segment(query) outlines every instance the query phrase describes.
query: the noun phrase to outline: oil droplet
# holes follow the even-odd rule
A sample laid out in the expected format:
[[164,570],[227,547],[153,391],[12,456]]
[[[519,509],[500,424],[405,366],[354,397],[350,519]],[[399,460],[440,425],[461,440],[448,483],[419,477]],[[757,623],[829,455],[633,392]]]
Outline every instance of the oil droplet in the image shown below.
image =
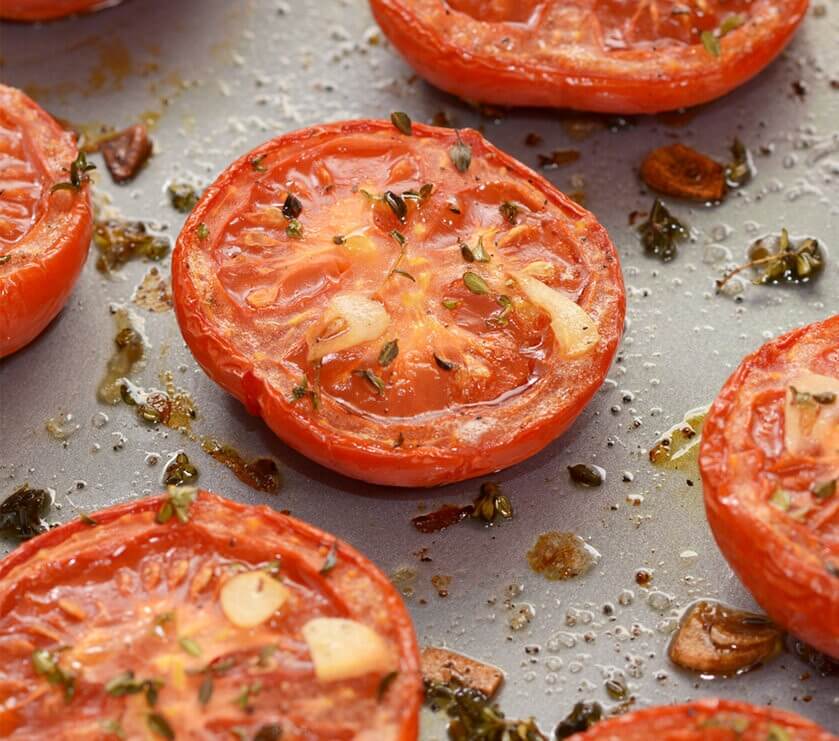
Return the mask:
[[600,558],[599,552],[588,544],[578,535],[568,532],[549,531],[540,535],[535,544],[527,553],[527,560],[532,570],[550,580],[565,580],[577,577],[589,571]]
[[666,432],[653,446],[649,452],[649,458],[653,465],[674,470],[697,472],[699,445],[701,438],[701,431],[708,410],[708,406],[693,409],[687,412],[682,422],[676,425]]
[[76,423],[72,414],[68,413],[61,413],[47,420],[45,424],[46,431],[52,439],[59,441],[65,441],[81,428],[80,424]]
[[115,348],[111,357],[108,361],[105,374],[97,389],[97,398],[104,403],[114,405],[122,400],[121,388],[123,379],[128,378],[136,367],[142,360],[145,352],[146,344],[143,334],[143,323],[142,319],[124,307],[114,306],[112,310],[116,327],[116,334],[114,340]]

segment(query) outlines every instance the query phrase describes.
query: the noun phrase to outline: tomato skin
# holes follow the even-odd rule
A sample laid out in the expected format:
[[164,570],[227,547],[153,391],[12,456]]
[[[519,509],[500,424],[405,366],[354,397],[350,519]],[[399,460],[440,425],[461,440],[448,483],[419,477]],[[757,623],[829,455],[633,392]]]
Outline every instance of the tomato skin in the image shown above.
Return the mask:
[[66,169],[78,154],[73,136],[64,130],[39,106],[20,91],[0,84],[0,108],[22,131],[31,165],[38,170],[41,192],[36,207],[38,212],[29,230],[15,241],[5,243],[0,239],[0,249],[10,259],[0,267],[0,358],[7,356],[29,343],[45,329],[66,303],[87,256],[93,228],[89,189],[85,184],[80,191],[50,191],[52,184],[68,179]]
[[[371,612],[387,612],[399,654],[398,674],[388,688],[388,703],[398,709],[399,723],[396,734],[386,736],[393,741],[417,741],[419,713],[423,695],[419,650],[411,619],[402,599],[390,580],[370,561],[351,546],[307,523],[277,512],[269,507],[244,505],[200,489],[189,508],[190,522],[204,520],[220,528],[226,522],[244,523],[238,534],[247,533],[251,526],[246,523],[257,519],[299,543],[307,543],[319,564],[322,558],[319,550],[327,543],[335,543],[338,567],[345,567],[347,573],[362,572],[376,589],[376,603],[370,605]],[[17,579],[29,579],[42,564],[45,554],[80,535],[87,538],[90,549],[84,552],[87,558],[99,545],[100,556],[88,562],[92,570],[101,570],[101,562],[110,560],[114,545],[104,537],[108,525],[121,519],[145,514],[148,518],[147,535],[138,537],[136,530],[131,530],[130,543],[154,542],[162,527],[184,528],[183,543],[190,542],[189,522],[180,525],[174,517],[164,525],[156,525],[153,518],[167,499],[160,495],[127,502],[91,514],[96,526],[91,526],[79,519],[50,530],[24,543],[0,561],[0,618],[6,614],[15,597]],[[9,719],[0,707],[0,736],[9,731],[4,725]],[[341,593],[333,584],[325,581],[322,587],[325,593]],[[62,561],[58,560],[50,565],[58,573]],[[326,579],[315,572],[308,579]],[[350,601],[354,604],[361,598],[353,594]],[[363,730],[358,738],[368,738]],[[359,578],[347,575],[343,580]]]
[[[757,4],[762,23],[748,24],[731,32],[721,39],[721,57],[713,57],[700,43],[672,53],[630,50],[623,56],[615,51],[604,53],[585,47],[579,53],[571,49],[552,64],[523,54],[513,60],[502,60],[484,46],[509,32],[512,24],[486,24],[452,10],[440,0],[369,0],[373,14],[382,31],[416,71],[433,85],[467,100],[499,105],[568,108],[587,111],[623,114],[654,113],[697,105],[721,97],[758,74],[781,52],[804,17],[810,0],[794,0],[782,4],[776,0],[761,0]],[[457,27],[470,42],[469,48],[450,39],[451,28]]]
[[90,12],[118,4],[122,0],[5,0],[0,7],[0,19],[26,22],[45,21],[58,19],[74,14]]
[[[208,188],[186,222],[177,241],[172,264],[175,308],[181,331],[196,360],[215,381],[242,402],[251,413],[258,414],[282,440],[312,460],[348,476],[373,483],[396,486],[434,486],[470,478],[513,465],[535,454],[566,430],[595,393],[605,377],[618,344],[625,312],[625,294],[616,251],[606,232],[587,211],[563,195],[548,181],[485,141],[477,132],[461,130],[460,135],[473,146],[475,158],[486,153],[513,175],[525,180],[547,200],[583,222],[590,253],[603,254],[605,263],[597,267],[600,273],[585,293],[607,293],[601,329],[603,340],[591,359],[588,374],[573,391],[572,402],[559,412],[516,424],[503,446],[479,445],[457,449],[423,445],[396,447],[389,441],[386,445],[374,440],[366,442],[313,422],[309,413],[255,369],[253,361],[236,348],[231,336],[222,336],[207,315],[206,287],[213,279],[203,275],[196,279],[190,268],[190,252],[199,249],[198,226],[203,224],[212,232],[217,225],[213,215],[215,206],[241,203],[247,196],[233,186],[242,171],[252,173],[254,160],[291,147],[301,147],[317,136],[394,131],[390,122],[363,120],[314,127],[282,136],[239,158]],[[452,131],[414,124],[415,135],[439,139],[450,136]]]
[[[721,699],[706,699],[688,703],[647,708],[604,720],[596,724],[588,731],[571,736],[570,741],[668,741],[764,741],[775,736],[770,733],[774,728],[787,732],[790,741],[836,741],[836,737],[810,721],[793,713],[770,707],[762,707],[743,702]],[[746,729],[738,731],[725,721],[743,720],[748,723]]]
[[[839,320],[838,316],[792,331],[764,345],[745,359],[725,384],[710,410],[703,428],[700,461],[707,517],[716,541],[732,568],[757,601],[775,622],[816,648],[835,658],[839,658],[839,576],[827,572],[824,553],[830,553],[836,563],[835,535],[817,533],[795,523],[792,518],[769,503],[772,491],[764,473],[769,469],[780,466],[781,455],[771,456],[745,440],[740,430],[746,426],[744,404],[758,394],[786,388],[798,367],[795,358],[801,357],[805,362],[821,350],[820,372],[839,378]],[[807,458],[795,457],[785,465],[808,464]],[[839,476],[839,462],[828,463]],[[748,411],[750,421],[755,412],[751,406]]]

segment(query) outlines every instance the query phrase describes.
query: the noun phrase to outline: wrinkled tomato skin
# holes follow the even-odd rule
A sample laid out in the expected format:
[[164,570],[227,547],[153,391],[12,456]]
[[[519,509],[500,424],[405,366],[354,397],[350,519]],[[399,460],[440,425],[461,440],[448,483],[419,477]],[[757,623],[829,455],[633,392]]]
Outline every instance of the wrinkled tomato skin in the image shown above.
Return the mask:
[[[402,599],[390,580],[369,560],[351,546],[307,523],[264,506],[251,506],[232,501],[207,491],[198,490],[189,510],[192,517],[210,519],[218,526],[225,522],[243,522],[256,519],[279,532],[295,536],[295,542],[307,542],[320,560],[325,543],[334,543],[339,564],[364,575],[375,586],[376,594],[371,596],[377,603],[370,608],[387,606],[398,653],[399,671],[388,687],[388,702],[399,709],[399,724],[392,741],[417,741],[420,709],[423,696],[419,649],[411,619]],[[131,501],[93,513],[90,517],[96,524],[92,526],[79,519],[49,530],[25,542],[0,561],[0,615],[4,614],[14,600],[15,585],[3,583],[16,570],[19,577],[27,564],[41,561],[51,550],[80,534],[91,544],[84,556],[94,555],[101,535],[108,525],[128,516],[147,515],[150,531],[160,527],[189,527],[189,522],[181,526],[174,517],[164,525],[155,525],[154,514],[159,512],[166,499],[165,494]],[[112,558],[113,542],[100,548],[102,562]],[[196,545],[198,551],[203,543],[187,534],[182,539],[182,546]],[[258,552],[259,542],[242,544],[246,550]],[[5,737],[4,716],[0,711],[0,736]],[[325,581],[321,588],[328,594],[335,588]],[[150,532],[147,542],[154,543],[156,539]],[[360,738],[372,738],[361,729]],[[90,563],[95,565],[99,562],[94,558]],[[56,561],[54,567],[58,573],[59,565]],[[325,579],[316,575],[308,578]],[[132,544],[143,543],[142,538]]]
[[[232,186],[241,171],[253,171],[253,161],[287,147],[303,146],[312,137],[326,132],[338,134],[379,132],[393,129],[389,122],[363,120],[318,126],[284,135],[239,158],[207,189],[183,227],[173,254],[172,267],[175,310],[182,334],[196,360],[213,380],[242,402],[250,413],[260,416],[281,440],[308,458],[342,474],[371,483],[399,487],[431,487],[469,479],[519,463],[543,449],[570,426],[599,388],[610,366],[621,335],[625,313],[625,292],[617,253],[605,229],[586,211],[529,168],[493,146],[474,131],[461,129],[461,135],[472,144],[475,157],[487,152],[513,175],[524,179],[549,201],[584,219],[590,228],[586,235],[590,245],[606,257],[597,281],[610,287],[590,290],[608,291],[611,303],[601,331],[602,339],[580,388],[573,390],[573,403],[558,415],[532,420],[511,420],[516,437],[502,448],[489,445],[452,450],[435,447],[364,444],[341,433],[311,423],[309,416],[300,413],[288,396],[254,372],[253,362],[238,351],[229,338],[221,336],[207,317],[208,308],[196,280],[189,270],[189,253],[198,243],[197,230],[201,223],[213,231],[213,209],[217,204],[239,202],[248,197]],[[451,136],[451,131],[414,123],[414,132],[433,137]],[[543,396],[558,392],[549,385],[542,392]],[[201,276],[201,283],[214,280],[208,276]]]
[[[520,25],[523,33],[534,33],[521,24],[485,23],[453,10],[441,0],[370,0],[373,15],[383,32],[418,74],[435,86],[467,100],[498,105],[567,108],[601,113],[632,114],[655,113],[693,106],[719,98],[758,74],[784,49],[805,15],[809,0],[760,0],[755,4],[767,12],[759,21],[734,30],[721,39],[721,55],[713,57],[700,42],[665,54],[659,50],[629,50],[623,58],[615,51],[585,49],[576,55],[572,49],[551,64],[522,54],[512,60],[501,60],[487,45],[506,36],[513,25]],[[459,28],[470,41],[469,47],[451,40],[451,28]]]
[[22,134],[23,146],[28,150],[29,162],[23,163],[35,169],[40,191],[31,226],[20,238],[10,242],[0,241],[0,254],[6,255],[7,261],[0,265],[0,358],[10,355],[35,339],[56,316],[68,300],[88,253],[92,231],[92,213],[89,191],[86,185],[79,191],[50,191],[52,185],[68,179],[67,169],[78,154],[73,136],[64,130],[42,109],[20,91],[0,85],[0,109]]
[[0,5],[0,19],[25,22],[47,21],[62,18],[70,15],[94,11],[103,8],[118,4],[122,0],[4,0]]
[[[792,331],[766,344],[745,359],[726,383],[710,409],[703,428],[699,463],[703,482],[706,514],[716,541],[733,570],[772,620],[811,645],[834,658],[839,658],[839,575],[828,572],[823,552],[837,561],[835,524],[832,535],[815,533],[799,525],[768,502],[773,492],[763,475],[781,456],[768,454],[738,433],[729,433],[744,426],[741,404],[747,399],[754,399],[784,390],[796,371],[795,363],[787,359],[797,352],[808,357],[821,352],[819,373],[839,378],[839,320],[838,316]],[[803,457],[787,462],[788,467],[807,462]],[[834,461],[833,476],[839,474],[839,465]],[[782,431],[777,446],[783,447]]]
[[598,722],[588,731],[571,736],[570,741],[760,741],[776,737],[772,732],[785,731],[790,741],[836,741],[836,737],[810,721],[793,713],[775,708],[752,705],[744,702],[720,699],[705,699],[684,704],[653,707],[632,712]]

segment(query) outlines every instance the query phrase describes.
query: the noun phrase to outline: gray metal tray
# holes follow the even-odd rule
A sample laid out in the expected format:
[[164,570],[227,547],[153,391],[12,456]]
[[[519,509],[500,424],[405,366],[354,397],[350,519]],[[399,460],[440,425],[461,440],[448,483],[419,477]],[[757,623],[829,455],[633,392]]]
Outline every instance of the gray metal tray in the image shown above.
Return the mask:
[[[181,339],[172,311],[154,315],[139,309],[152,347],[141,380],[153,385],[165,369],[198,401],[197,431],[231,442],[245,454],[276,457],[286,482],[276,497],[253,492],[178,432],[142,426],[126,406],[106,408],[96,402],[95,389],[112,349],[111,303],[127,304],[150,265],[133,262],[108,279],[95,270],[92,256],[66,310],[34,344],[0,364],[0,495],[25,482],[57,492],[52,522],[159,490],[164,461],[181,448],[200,466],[200,485],[235,499],[285,509],[357,545],[388,573],[400,570],[421,643],[448,646],[503,667],[508,677],[500,702],[509,716],[536,716],[546,731],[581,698],[610,703],[603,682],[613,671],[625,674],[636,707],[717,695],[792,709],[839,730],[839,686],[790,654],[735,679],[703,679],[676,669],[666,658],[668,635],[686,604],[705,596],[746,608],[754,605],[717,550],[705,521],[700,484],[687,486],[688,474],[651,468],[646,449],[690,408],[708,404],[742,356],[776,334],[839,311],[839,131],[839,90],[839,4],[817,2],[789,50],[755,81],[684,119],[642,118],[613,131],[599,119],[573,119],[555,112],[514,112],[492,119],[418,81],[377,31],[364,0],[178,0],[133,0],[109,11],[39,26],[0,25],[0,80],[26,90],[51,112],[75,124],[125,126],[145,117],[154,121],[155,157],[132,185],[116,187],[100,169],[96,188],[127,216],[160,222],[174,237],[183,220],[167,203],[166,182],[191,176],[206,184],[234,158],[274,135],[313,123],[355,117],[381,117],[402,109],[421,122],[444,110],[458,126],[481,126],[491,141],[534,166],[537,153],[559,148],[579,148],[579,161],[546,173],[562,190],[585,192],[586,204],[604,222],[620,251],[629,294],[627,330],[610,378],[570,431],[539,456],[494,476],[513,500],[515,520],[487,530],[466,522],[434,535],[421,535],[409,521],[421,508],[472,501],[479,480],[431,491],[395,491],[341,478],[293,453],[199,371]],[[627,215],[652,203],[636,175],[641,156],[651,147],[679,139],[722,159],[736,134],[756,153],[757,178],[716,209],[671,204],[693,229],[693,239],[669,265],[645,257]],[[739,302],[714,294],[714,281],[728,260],[740,261],[753,238],[786,225],[792,234],[818,236],[832,258],[820,282],[804,290],[750,286]],[[575,581],[549,582],[529,571],[525,555],[539,533],[552,529],[576,532],[603,555],[596,568]],[[569,483],[566,465],[593,462],[608,471],[604,486],[586,490]],[[66,441],[51,439],[44,423],[59,414],[72,415]],[[640,588],[633,577],[639,567],[654,571],[650,588]],[[439,721],[424,719],[424,737],[442,737]],[[540,133],[545,143],[536,150],[523,145],[527,132]],[[434,576],[451,577],[444,598],[431,582]],[[793,81],[803,82],[804,96],[795,93]]]

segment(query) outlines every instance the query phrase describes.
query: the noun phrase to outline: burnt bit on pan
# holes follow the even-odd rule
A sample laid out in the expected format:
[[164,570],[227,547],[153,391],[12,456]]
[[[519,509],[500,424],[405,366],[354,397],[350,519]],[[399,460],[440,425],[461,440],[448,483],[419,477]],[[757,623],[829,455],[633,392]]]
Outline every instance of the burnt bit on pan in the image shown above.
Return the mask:
[[46,531],[47,525],[42,518],[48,510],[53,499],[48,492],[44,490],[30,488],[28,484],[24,484],[0,503],[0,531],[10,532],[22,539],[27,539]]
[[649,187],[659,192],[676,197],[705,202],[719,202],[725,197],[727,190],[726,171],[725,167],[708,156],[682,144],[677,143],[667,146],[658,148],[650,152],[643,161],[640,171],[641,177]]
[[103,142],[100,147],[108,170],[115,182],[121,184],[132,180],[138,173],[152,153],[152,144],[146,128],[143,124],[136,124],[120,132]]

